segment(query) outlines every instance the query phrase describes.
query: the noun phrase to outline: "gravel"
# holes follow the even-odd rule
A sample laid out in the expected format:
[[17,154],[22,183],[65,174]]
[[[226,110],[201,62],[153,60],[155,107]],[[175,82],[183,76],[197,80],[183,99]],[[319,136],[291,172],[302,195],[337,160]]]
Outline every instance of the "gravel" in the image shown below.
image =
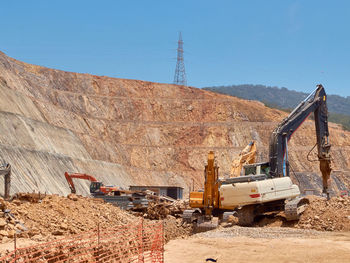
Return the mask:
[[219,228],[214,230],[196,234],[195,236],[199,237],[216,238],[220,238],[244,236],[254,238],[265,238],[272,239],[288,237],[292,238],[293,237],[310,237],[323,235],[326,233],[319,231],[307,229],[299,229],[283,227],[260,228],[258,227],[246,227],[234,226],[227,228]]

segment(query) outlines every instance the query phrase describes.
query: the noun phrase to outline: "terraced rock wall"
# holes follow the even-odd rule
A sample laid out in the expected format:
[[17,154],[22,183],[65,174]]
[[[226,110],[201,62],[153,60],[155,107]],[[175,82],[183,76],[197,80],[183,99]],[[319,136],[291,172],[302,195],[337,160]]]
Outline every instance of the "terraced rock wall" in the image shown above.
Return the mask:
[[[1,158],[11,163],[13,168],[12,191],[38,191],[52,193],[67,194],[69,189],[63,175],[65,171],[88,173],[93,175],[106,184],[113,184],[125,187],[131,184],[170,185],[178,185],[184,187],[186,192],[193,181],[197,189],[203,183],[203,170],[208,151],[214,150],[216,154],[221,176],[230,172],[231,161],[252,138],[257,141],[260,161],[266,160],[268,143],[270,134],[279,121],[286,117],[286,113],[266,107],[257,101],[247,101],[194,88],[135,80],[128,80],[66,72],[23,63],[0,53],[0,151]],[[318,164],[308,162],[305,157],[316,141],[314,124],[307,120],[294,136],[290,145],[290,158],[294,171],[314,174],[313,181],[317,182]],[[350,133],[331,123],[331,142],[333,146],[334,168],[347,179],[350,175]],[[88,194],[88,182],[77,181],[77,192]],[[339,186],[335,184],[336,192]],[[3,189],[0,184],[0,194]],[[350,186],[344,183],[345,188]]]

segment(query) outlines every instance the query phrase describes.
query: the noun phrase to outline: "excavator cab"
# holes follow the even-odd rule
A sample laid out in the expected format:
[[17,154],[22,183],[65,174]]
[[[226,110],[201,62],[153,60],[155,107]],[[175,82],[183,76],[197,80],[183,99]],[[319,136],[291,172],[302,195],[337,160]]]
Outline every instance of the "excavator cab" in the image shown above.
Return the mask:
[[103,185],[102,182],[95,181],[97,182],[91,182],[90,187],[90,193],[93,194],[97,194],[101,192],[100,189]]
[[248,176],[249,175],[264,175],[268,176],[269,175],[270,169],[269,162],[264,162],[262,163],[258,163],[245,165],[243,168],[244,168],[244,175]]

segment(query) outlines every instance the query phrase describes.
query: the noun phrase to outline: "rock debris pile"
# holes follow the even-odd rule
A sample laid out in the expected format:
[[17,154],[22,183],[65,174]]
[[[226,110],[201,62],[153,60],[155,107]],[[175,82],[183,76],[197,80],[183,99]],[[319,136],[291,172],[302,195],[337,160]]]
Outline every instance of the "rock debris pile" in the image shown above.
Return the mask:
[[[109,228],[129,224],[137,224],[143,216],[146,220],[164,220],[165,237],[166,241],[179,237],[185,237],[191,235],[193,231],[192,225],[184,224],[181,217],[182,212],[186,207],[186,203],[177,201],[172,204],[162,203],[152,203],[146,212],[135,215],[121,209],[109,203],[105,203],[102,199],[84,197],[71,194],[66,197],[55,195],[19,194],[10,202],[0,199],[0,239],[3,243],[12,240],[16,232],[18,238],[28,238],[35,241],[46,241],[54,239],[58,237],[76,234],[91,230],[96,229],[98,225],[102,228]],[[272,220],[260,225],[265,227],[274,226],[286,226],[304,229],[327,231],[350,231],[350,197],[333,197],[328,201],[324,198],[313,196],[308,196],[310,203],[298,222],[290,223],[285,221],[280,215]]]
[[[58,237],[76,234],[91,230],[96,229],[99,223],[100,228],[111,228],[129,224],[136,224],[140,222],[141,218],[110,204],[105,202],[101,199],[85,197],[71,194],[66,197],[55,195],[50,195],[26,194],[20,193],[10,203],[1,199],[2,207],[2,211],[0,215],[0,239],[3,242],[10,241],[16,232],[18,238],[28,238],[35,241],[46,241],[54,239]],[[165,235],[167,241],[180,236],[189,235],[191,227],[182,225],[182,220],[167,214],[161,219],[164,219]]]
[[164,220],[165,240],[167,242],[176,238],[184,238],[192,234],[193,233],[193,229],[191,224],[184,223],[182,222],[182,218],[178,218],[171,216],[166,216],[168,217]]
[[283,211],[275,216],[266,216],[256,223],[255,226],[264,227],[292,227],[302,229],[325,231],[350,231],[350,197],[333,197],[329,200],[323,197],[315,196],[306,196],[310,203],[304,212],[303,212],[298,221],[286,221]]
[[188,206],[188,202],[187,202],[180,200],[181,201],[176,201],[171,203],[161,202],[153,202],[149,203],[146,214],[144,214],[144,217],[150,219],[154,220],[155,219],[157,220],[166,218],[170,215],[180,219],[183,212]]
[[320,230],[327,231],[350,231],[350,197],[334,197],[327,201],[326,198],[324,198],[313,196],[308,197],[310,203],[306,210],[305,210],[296,226],[299,228]]
[[67,198],[56,195],[49,195],[45,196],[41,199],[31,198],[32,194],[22,195],[20,199],[15,199],[11,202],[5,202],[7,207],[13,217],[24,225],[27,231],[19,231],[18,237],[31,238],[38,241],[46,240],[53,236],[58,236],[75,234],[97,228],[98,224],[102,227],[114,227],[120,225],[131,223],[138,219],[117,207],[107,203],[100,199],[88,198],[69,194]]

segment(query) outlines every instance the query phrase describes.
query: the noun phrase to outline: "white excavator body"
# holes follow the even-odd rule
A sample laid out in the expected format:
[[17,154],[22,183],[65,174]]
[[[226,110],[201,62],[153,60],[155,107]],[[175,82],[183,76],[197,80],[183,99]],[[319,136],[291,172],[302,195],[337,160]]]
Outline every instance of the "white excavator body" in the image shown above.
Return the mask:
[[298,186],[292,183],[290,177],[281,177],[279,178],[267,179],[235,183],[225,184],[221,185],[219,189],[221,206],[223,208],[229,208],[252,204],[272,202],[273,201],[287,199],[292,199],[300,195],[300,191]]

